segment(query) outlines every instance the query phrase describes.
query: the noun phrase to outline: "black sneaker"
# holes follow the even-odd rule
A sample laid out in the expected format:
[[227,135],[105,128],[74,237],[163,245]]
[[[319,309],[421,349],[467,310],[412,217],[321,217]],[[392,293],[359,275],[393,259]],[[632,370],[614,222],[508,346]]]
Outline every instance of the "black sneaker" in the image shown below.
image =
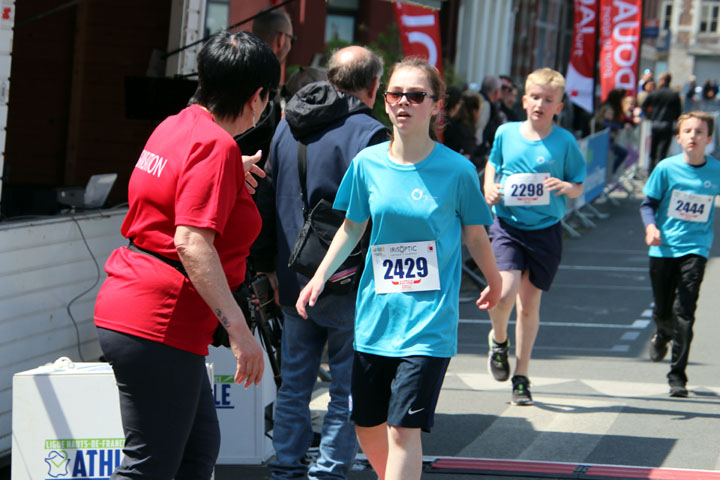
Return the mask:
[[649,351],[650,359],[654,362],[658,362],[662,361],[665,357],[667,353],[668,349],[668,340],[663,337],[658,333],[655,333],[652,337],[650,341],[650,347]]
[[504,346],[500,346],[494,341],[493,334],[493,330],[491,330],[488,337],[489,347],[489,354],[488,369],[496,381],[504,381],[508,380],[510,373],[510,368],[508,358],[508,354],[510,343],[509,338],[506,342]]
[[517,375],[512,377],[513,390],[512,391],[512,404],[522,406],[532,405],[534,403],[530,391],[530,382],[527,377]]
[[671,385],[670,388],[670,397],[684,398],[688,396],[688,391],[686,387],[682,385]]

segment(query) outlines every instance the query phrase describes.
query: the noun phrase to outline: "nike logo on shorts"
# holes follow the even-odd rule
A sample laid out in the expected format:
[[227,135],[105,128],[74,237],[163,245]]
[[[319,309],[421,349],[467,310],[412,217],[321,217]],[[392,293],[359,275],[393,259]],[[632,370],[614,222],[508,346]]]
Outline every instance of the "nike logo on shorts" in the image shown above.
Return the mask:
[[407,413],[409,414],[407,415],[412,415],[417,413],[425,409],[423,408],[422,408],[414,410],[411,408],[409,408]]

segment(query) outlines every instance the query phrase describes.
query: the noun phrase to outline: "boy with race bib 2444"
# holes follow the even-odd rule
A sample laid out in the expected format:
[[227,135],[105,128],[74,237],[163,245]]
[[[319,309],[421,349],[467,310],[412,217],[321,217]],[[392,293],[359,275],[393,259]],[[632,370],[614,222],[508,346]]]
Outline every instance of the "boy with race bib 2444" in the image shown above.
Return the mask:
[[705,149],[712,138],[714,117],[703,111],[693,111],[679,116],[677,138],[683,153],[662,160],[654,169],[643,190],[646,196],[640,208],[645,228],[650,260],[649,268],[654,300],[653,319],[656,325],[656,332],[650,340],[650,359],[655,362],[661,362],[667,354],[668,344],[672,341],[671,367],[667,376],[672,398],[688,396],[686,370],[693,333],[696,305],[713,236],[714,201],[720,190],[720,162],[705,155]]

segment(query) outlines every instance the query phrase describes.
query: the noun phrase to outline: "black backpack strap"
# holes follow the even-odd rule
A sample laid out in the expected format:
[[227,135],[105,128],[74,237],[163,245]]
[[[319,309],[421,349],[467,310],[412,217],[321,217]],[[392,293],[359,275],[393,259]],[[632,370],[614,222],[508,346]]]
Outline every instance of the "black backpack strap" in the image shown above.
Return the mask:
[[151,256],[167,264],[175,269],[186,277],[189,278],[189,277],[181,261],[172,259],[153,251],[140,247],[134,243],[133,238],[130,238],[127,248],[133,251]]
[[298,162],[298,171],[301,193],[301,197],[303,204],[303,215],[306,219],[309,212],[307,193],[307,145],[302,142],[298,141],[298,152],[297,156]]

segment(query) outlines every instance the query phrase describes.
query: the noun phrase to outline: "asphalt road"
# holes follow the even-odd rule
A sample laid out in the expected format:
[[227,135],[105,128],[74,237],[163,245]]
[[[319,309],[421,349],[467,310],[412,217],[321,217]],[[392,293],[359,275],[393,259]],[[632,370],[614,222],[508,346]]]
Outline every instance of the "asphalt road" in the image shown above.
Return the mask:
[[[696,316],[695,333],[688,370],[690,395],[687,399],[670,398],[665,376],[669,367],[668,360],[655,364],[648,359],[648,342],[654,330],[651,315],[652,297],[649,283],[647,250],[638,210],[640,197],[617,196],[618,206],[608,202],[596,207],[609,217],[592,220],[597,228],[582,228],[580,238],[565,237],[563,263],[550,292],[544,294],[541,309],[541,325],[533,354],[530,376],[535,405],[528,408],[510,405],[510,383],[496,383],[487,372],[487,337],[490,327],[488,313],[477,310],[471,302],[462,303],[459,336],[459,355],[452,360],[439,401],[434,432],[422,435],[427,468],[422,478],[439,479],[602,478],[583,474],[601,466],[655,467],[655,471],[635,469],[628,473],[606,473],[603,478],[684,478],[701,480],[720,477],[720,356],[718,352],[720,297],[720,248],[716,242],[706,272]],[[265,467],[218,466],[217,480],[235,478],[262,479],[268,474]],[[488,462],[475,460],[458,462],[458,458],[513,461],[502,475],[488,473]],[[319,384],[313,405],[320,417],[327,399],[325,385]],[[376,478],[372,470],[357,470],[349,478],[360,480]],[[462,291],[468,301],[477,292],[468,281]],[[458,468],[482,468],[471,474],[449,473]],[[556,473],[568,463],[573,473]],[[672,472],[668,469],[691,469],[697,472]],[[545,472],[532,474],[533,465]],[[716,217],[716,232],[720,232],[720,221]]]
[[[695,333],[688,371],[690,396],[686,399],[670,398],[665,378],[669,360],[655,364],[648,360],[648,342],[654,330],[651,318],[651,295],[647,269],[648,259],[638,210],[640,198],[618,198],[619,205],[607,203],[596,208],[609,215],[606,219],[593,219],[597,228],[582,228],[580,238],[565,237],[563,263],[551,291],[543,295],[540,329],[533,354],[530,375],[535,406],[521,407],[510,405],[510,383],[496,383],[487,372],[487,336],[490,329],[489,315],[476,309],[472,302],[461,303],[459,355],[452,360],[439,401],[434,432],[422,436],[427,469],[423,479],[452,480],[459,479],[508,480],[534,478],[569,478],[584,479],[637,478],[707,480],[720,478],[720,355],[717,346],[720,335],[720,270],[720,247],[716,240],[704,279],[696,316]],[[256,480],[268,478],[266,466],[219,466],[214,478]],[[327,402],[327,384],[318,383],[312,406],[319,422]],[[349,480],[369,480],[377,477],[359,461]],[[463,297],[469,300],[479,292],[470,282],[464,282]],[[0,480],[11,478],[8,467],[0,468]],[[720,235],[720,215],[714,229]],[[629,471],[612,466],[638,467]]]

